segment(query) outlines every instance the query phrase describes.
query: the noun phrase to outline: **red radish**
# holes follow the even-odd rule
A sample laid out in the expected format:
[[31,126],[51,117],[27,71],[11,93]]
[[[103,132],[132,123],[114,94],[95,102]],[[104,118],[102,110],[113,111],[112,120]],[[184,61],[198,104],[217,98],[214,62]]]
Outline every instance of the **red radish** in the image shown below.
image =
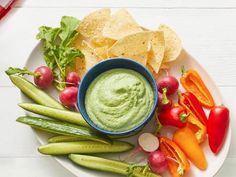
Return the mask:
[[37,68],[34,72],[39,74],[38,76],[34,76],[34,83],[39,87],[42,89],[46,89],[50,86],[52,85],[53,81],[53,73],[51,69],[49,67],[45,66],[41,66]]
[[144,133],[139,136],[138,141],[139,146],[132,151],[124,160],[124,161],[128,159],[130,160],[132,157],[140,152],[144,152],[149,153],[155,151],[159,148],[159,141],[157,137],[150,133]]
[[169,75],[166,76],[157,81],[157,85],[158,89],[159,92],[163,93],[163,88],[166,88],[167,90],[167,95],[171,95],[175,93],[178,90],[179,84],[178,80],[173,76]]
[[62,104],[67,107],[73,107],[77,108],[76,101],[77,103],[77,96],[78,88],[76,87],[68,87],[66,88],[62,91],[59,93],[59,98]]
[[167,92],[167,90],[168,89],[164,88],[161,90],[163,91],[160,97],[157,97],[161,99],[159,102],[159,107],[161,111],[167,110],[167,109],[171,108],[172,104],[172,101],[168,99],[167,94],[166,96]]
[[159,141],[157,137],[150,133],[144,133],[140,135],[138,139],[139,146],[141,147],[144,152],[152,152],[158,149],[159,145]]
[[80,78],[78,74],[75,72],[69,72],[66,77],[66,83],[67,87],[76,86],[78,86],[80,82]]
[[166,171],[168,166],[167,161],[165,156],[161,151],[157,150],[158,151],[151,152],[148,157],[148,162],[150,169],[154,172],[159,174],[165,171]]

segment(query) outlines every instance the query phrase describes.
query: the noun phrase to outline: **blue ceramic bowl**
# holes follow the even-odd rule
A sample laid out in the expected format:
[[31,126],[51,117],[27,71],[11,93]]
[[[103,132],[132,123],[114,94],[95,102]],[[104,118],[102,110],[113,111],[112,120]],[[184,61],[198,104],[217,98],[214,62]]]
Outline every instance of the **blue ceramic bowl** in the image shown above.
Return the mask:
[[[156,86],[156,82],[154,78],[150,72],[142,65],[132,60],[124,58],[115,58],[113,59],[105,60],[99,63],[94,66],[86,73],[84,77],[80,83],[79,89],[78,91],[77,102],[80,112],[82,116],[91,127],[102,133],[109,135],[117,135],[121,136],[130,135],[135,133],[140,130],[151,120],[154,115],[155,111],[158,101],[158,91]],[[152,110],[142,123],[131,129],[127,131],[119,132],[113,132],[103,129],[99,127],[95,124],[93,122],[88,115],[86,111],[85,104],[85,98],[86,92],[90,84],[97,76],[106,71],[115,68],[124,68],[133,70],[139,73],[145,77],[149,82],[153,90],[154,94],[154,104]]]

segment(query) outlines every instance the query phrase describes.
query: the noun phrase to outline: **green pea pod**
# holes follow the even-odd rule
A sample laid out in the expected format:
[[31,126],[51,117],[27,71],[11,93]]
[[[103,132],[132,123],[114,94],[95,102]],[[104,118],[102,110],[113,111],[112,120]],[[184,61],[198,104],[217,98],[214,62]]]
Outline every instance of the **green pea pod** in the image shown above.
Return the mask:
[[131,165],[123,162],[97,157],[85,155],[70,154],[69,157],[69,159],[73,161],[76,164],[80,166],[96,170],[110,172],[120,174],[125,176],[140,177],[161,177],[160,175],[156,174],[155,174],[149,170],[145,171],[144,169],[145,167],[144,166],[140,167],[142,166]]
[[100,142],[92,141],[78,141],[76,142],[66,142],[52,143],[45,145],[39,147],[38,149],[40,153],[50,155],[62,155],[74,153],[85,154],[104,153],[108,153],[123,152],[127,151],[133,148],[133,147],[134,146],[129,143],[121,141],[113,141],[112,144],[105,144]]
[[52,143],[67,142],[74,142],[79,141],[88,140],[88,139],[80,137],[76,137],[61,135],[56,135],[58,136],[54,136],[48,139],[48,143]]
[[89,128],[76,125],[58,121],[45,119],[34,117],[26,116],[22,116],[24,117],[20,117],[16,120],[19,122],[30,125],[32,127],[43,130],[49,132],[63,135],[67,135],[75,137],[84,138],[95,141],[101,142],[106,144],[110,144],[111,142],[111,140],[105,135],[100,134],[97,132],[90,129]]
[[30,98],[37,103],[41,105],[47,106],[59,109],[65,109],[59,102],[50,96],[45,92],[38,88],[33,84],[27,80],[23,77],[18,75],[10,75],[9,77],[13,84],[19,88],[22,92]]
[[80,113],[76,112],[74,112],[67,110],[63,110],[49,107],[36,104],[30,103],[20,103],[19,106],[24,109],[31,112],[45,116],[63,121],[71,123],[88,127],[90,127],[83,118]]

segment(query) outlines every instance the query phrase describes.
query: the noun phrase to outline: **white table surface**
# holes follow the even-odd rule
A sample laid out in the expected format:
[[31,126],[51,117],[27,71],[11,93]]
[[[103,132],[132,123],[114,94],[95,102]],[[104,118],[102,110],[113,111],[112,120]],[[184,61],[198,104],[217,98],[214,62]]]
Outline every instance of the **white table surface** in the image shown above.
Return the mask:
[[228,156],[224,164],[217,177],[231,177],[235,176],[236,168],[236,120],[235,116],[236,100],[236,20],[236,0],[198,0],[196,1],[186,0],[101,0],[27,0],[25,1],[18,1],[14,9],[5,17],[0,22],[0,108],[1,112],[0,121],[0,177],[75,177],[71,173],[62,167],[50,157],[41,155],[36,151],[39,144],[35,138],[30,128],[15,122],[16,117],[25,114],[16,104],[20,102],[20,91],[11,84],[4,72],[10,66],[22,67],[31,51],[37,42],[35,36],[37,29],[40,25],[58,25],[61,15],[72,15],[80,18],[99,7],[110,7],[114,8],[127,7],[141,25],[152,28],[157,27],[159,23],[166,23],[175,29],[180,36],[187,51],[197,59],[207,70],[219,87],[224,96],[225,102],[223,103],[230,108],[231,112],[232,142]]

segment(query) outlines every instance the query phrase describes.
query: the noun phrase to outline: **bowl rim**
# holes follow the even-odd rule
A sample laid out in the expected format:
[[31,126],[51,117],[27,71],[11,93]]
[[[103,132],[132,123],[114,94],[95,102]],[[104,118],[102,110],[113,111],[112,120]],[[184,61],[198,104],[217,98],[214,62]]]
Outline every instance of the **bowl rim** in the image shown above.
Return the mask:
[[[118,57],[113,57],[115,58],[110,58],[106,60],[104,60],[96,64],[87,71],[81,81],[79,85],[78,91],[77,94],[77,105],[79,109],[82,116],[89,125],[96,130],[104,134],[111,135],[127,135],[140,130],[141,129],[152,119],[155,113],[158,102],[158,91],[157,87],[156,87],[152,84],[157,82],[156,81],[154,77],[151,73],[145,66],[138,62],[132,59],[128,58]],[[128,68],[139,73],[144,77],[151,86],[154,94],[154,101],[153,106],[151,110],[144,120],[139,124],[128,130],[119,132],[115,131],[110,131],[99,127],[92,121],[87,113],[85,106],[82,107],[81,104],[84,104],[79,101],[82,99],[79,99],[81,95],[80,94],[82,89],[84,89],[83,86],[87,76],[96,68],[101,66],[102,65],[107,62],[111,62],[120,61],[120,60],[124,60],[131,63],[132,64],[141,66],[142,69],[146,72],[148,77],[151,81],[148,80],[143,74],[136,70],[131,68]],[[99,75],[107,71],[116,68],[109,68],[104,71],[99,74]],[[89,84],[90,85],[93,80],[98,77],[97,75]],[[124,67],[117,67],[120,68],[126,68]],[[87,88],[85,92],[86,92],[88,88]]]

